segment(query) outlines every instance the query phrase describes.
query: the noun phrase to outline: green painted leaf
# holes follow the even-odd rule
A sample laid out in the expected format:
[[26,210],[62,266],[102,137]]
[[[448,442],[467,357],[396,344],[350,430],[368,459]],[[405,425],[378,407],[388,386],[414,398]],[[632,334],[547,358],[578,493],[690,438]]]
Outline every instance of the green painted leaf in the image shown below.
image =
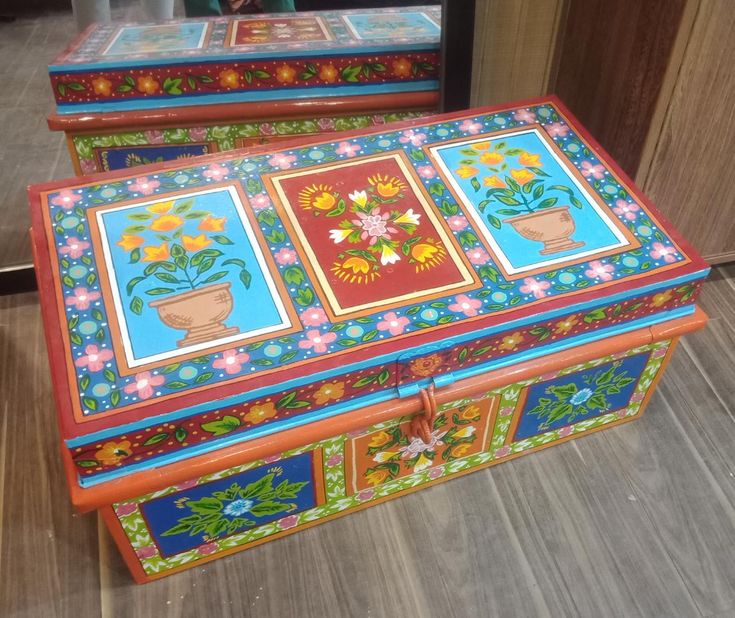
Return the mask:
[[161,287],[157,287],[146,291],[146,294],[153,296],[156,296],[168,294],[175,292],[175,290],[171,288]]
[[100,464],[95,460],[78,460],[74,462],[78,466],[83,468],[87,468],[98,467]]
[[211,433],[215,436],[225,435],[235,430],[241,426],[241,421],[236,417],[227,415],[217,420],[202,424],[201,427],[204,431]]
[[142,315],[143,306],[144,306],[142,299],[138,296],[134,296],[131,301],[129,307],[132,312],[137,315]]
[[163,433],[158,433],[152,436],[146,440],[143,444],[145,446],[150,446],[155,445],[161,442],[166,440],[169,436],[169,432],[161,432]]
[[82,400],[83,405],[88,409],[93,411],[97,409],[98,405],[96,399],[89,397],[83,397]]
[[184,428],[180,426],[176,428],[175,433],[175,439],[180,443],[184,442],[188,435],[188,432]]
[[218,272],[213,274],[208,277],[201,282],[204,284],[211,283],[219,280],[223,278],[228,275],[227,271],[220,271]]
[[111,393],[110,397],[110,401],[112,406],[117,406],[120,400],[121,396],[119,391],[115,390]]
[[226,236],[222,235],[213,235],[212,238],[216,242],[223,245],[231,245],[235,244]]

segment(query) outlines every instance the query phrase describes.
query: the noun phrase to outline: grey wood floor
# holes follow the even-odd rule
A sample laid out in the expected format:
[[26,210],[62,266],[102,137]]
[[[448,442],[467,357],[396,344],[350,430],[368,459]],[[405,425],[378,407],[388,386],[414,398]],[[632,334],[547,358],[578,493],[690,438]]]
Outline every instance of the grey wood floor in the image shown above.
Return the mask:
[[220,616],[326,617],[603,616],[735,616],[735,266],[720,267],[706,286],[701,304],[713,317],[707,329],[684,338],[645,415],[636,422],[605,431],[456,480],[144,586],[135,586],[96,515],[77,516],[71,510],[62,476],[46,356],[36,295],[0,296],[0,615],[37,617]]

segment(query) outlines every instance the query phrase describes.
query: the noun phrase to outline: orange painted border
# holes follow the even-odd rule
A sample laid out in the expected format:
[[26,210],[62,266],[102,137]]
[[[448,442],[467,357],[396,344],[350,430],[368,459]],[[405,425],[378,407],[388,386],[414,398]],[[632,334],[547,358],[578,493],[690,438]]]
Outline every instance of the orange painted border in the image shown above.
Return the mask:
[[[73,504],[82,512],[130,499],[207,474],[273,455],[399,417],[419,412],[423,409],[420,396],[416,395],[371,406],[264,437],[233,445],[168,465],[139,472],[87,488],[78,486],[76,469],[70,453],[61,442],[62,457]],[[478,391],[487,391],[614,353],[665,339],[671,339],[703,328],[709,318],[698,307],[694,314],[651,327],[647,327],[527,361],[462,380],[441,390],[436,395],[437,402],[441,404],[476,395]]]
[[453,474],[429,481],[418,486],[409,488],[375,499],[345,510],[257,540],[242,546],[229,549],[153,575],[146,574],[111,506],[106,506],[101,509],[103,518],[125,561],[136,583],[146,583],[225,557],[312,527],[365,509],[402,496],[502,463],[578,438],[586,436],[601,430],[620,425],[638,419],[644,412],[650,396],[656,387],[676,346],[678,336],[672,342],[667,355],[664,359],[658,373],[650,385],[647,397],[643,400],[637,413],[587,430],[583,432],[562,437],[552,442],[543,444],[457,472]]

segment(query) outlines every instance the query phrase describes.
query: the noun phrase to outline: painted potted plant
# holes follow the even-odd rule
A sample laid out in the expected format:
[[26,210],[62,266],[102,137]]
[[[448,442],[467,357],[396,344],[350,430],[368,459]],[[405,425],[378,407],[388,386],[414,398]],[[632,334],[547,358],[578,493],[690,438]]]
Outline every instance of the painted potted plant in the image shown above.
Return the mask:
[[[539,253],[543,255],[558,253],[582,247],[585,243],[572,239],[576,227],[569,207],[582,209],[583,205],[570,188],[562,185],[548,185],[549,181],[543,178],[551,178],[542,168],[541,156],[518,148],[508,148],[505,142],[494,143],[488,142],[476,143],[460,152],[466,157],[460,163],[460,167],[454,172],[461,178],[471,178],[470,183],[476,192],[482,191],[483,184],[486,188],[486,198],[477,205],[492,227],[500,229],[502,223],[509,223],[523,238],[544,243]],[[480,175],[479,165],[485,166],[488,171],[481,184],[476,176]],[[568,199],[570,205],[559,204],[560,196]],[[496,207],[495,213],[484,213],[488,206]],[[497,215],[509,217],[501,220]]]
[[233,310],[231,283],[220,281],[231,274],[231,268],[237,269],[240,283],[249,289],[252,278],[244,260],[237,258],[226,259],[225,253],[215,245],[225,246],[234,244],[225,234],[226,217],[217,218],[209,211],[194,209],[194,199],[181,199],[156,203],[143,209],[137,209],[126,215],[132,224],[124,229],[117,244],[129,253],[129,273],[133,275],[125,283],[125,293],[130,298],[129,307],[134,314],[142,315],[145,305],[142,298],[134,293],[141,288],[146,295],[159,298],[149,301],[148,306],[156,310],[161,321],[169,327],[185,331],[186,335],[176,343],[179,348],[239,333],[238,327],[228,327],[223,323]]

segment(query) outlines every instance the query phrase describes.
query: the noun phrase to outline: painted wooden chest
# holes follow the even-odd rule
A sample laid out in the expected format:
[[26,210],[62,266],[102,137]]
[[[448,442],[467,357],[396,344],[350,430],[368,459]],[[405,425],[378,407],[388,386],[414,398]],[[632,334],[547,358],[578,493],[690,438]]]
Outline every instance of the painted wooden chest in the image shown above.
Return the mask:
[[707,318],[693,305],[709,268],[555,99],[546,97],[509,106],[467,111],[341,135],[337,141],[307,140],[31,187],[32,234],[66,468],[73,502],[82,511],[100,508],[137,581],[147,581],[464,473],[639,417],[680,335],[703,326]]
[[48,67],[58,112],[48,120],[51,130],[64,130],[76,173],[85,174],[212,153],[293,136],[362,128],[437,110],[441,7],[430,6],[414,8],[256,15],[179,21],[161,24],[93,25]]

